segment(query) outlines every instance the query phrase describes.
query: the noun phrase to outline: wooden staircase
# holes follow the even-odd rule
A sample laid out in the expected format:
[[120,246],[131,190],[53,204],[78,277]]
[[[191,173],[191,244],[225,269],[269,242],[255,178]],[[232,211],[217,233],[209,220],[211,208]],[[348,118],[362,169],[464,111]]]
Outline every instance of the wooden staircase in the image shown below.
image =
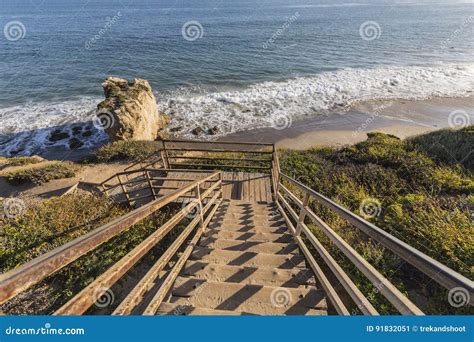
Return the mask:
[[224,202],[216,213],[207,230],[194,250],[173,286],[168,300],[162,303],[157,312],[162,315],[238,315],[243,314],[266,315],[327,315],[327,306],[325,293],[317,287],[313,271],[307,268],[305,261],[277,208],[274,204],[261,204],[254,202],[231,200]]
[[[449,291],[458,287],[467,291],[470,305],[474,305],[474,282],[326,197],[280,171],[277,152],[273,144],[170,140],[162,141],[158,152],[103,181],[100,185],[101,191],[111,201],[126,204],[133,208],[130,212],[36,258],[21,266],[0,275],[0,304],[5,303],[100,246],[144,219],[168,206],[175,208],[177,212],[124,256],[55,311],[55,315],[83,315],[104,296],[113,297],[114,286],[146,258],[152,249],[166,245],[166,249],[139,280],[106,312],[115,315],[141,314],[146,315],[299,315],[352,314],[379,315],[378,311],[337,260],[343,255],[360,272],[397,311],[404,315],[423,315],[422,310],[370,263],[313,210],[319,206],[347,221],[350,227],[384,248],[385,252],[398,257]],[[162,240],[178,227],[180,234],[169,243]],[[325,247],[327,240],[338,248],[337,258]],[[314,228],[326,237],[324,244],[314,233]]]

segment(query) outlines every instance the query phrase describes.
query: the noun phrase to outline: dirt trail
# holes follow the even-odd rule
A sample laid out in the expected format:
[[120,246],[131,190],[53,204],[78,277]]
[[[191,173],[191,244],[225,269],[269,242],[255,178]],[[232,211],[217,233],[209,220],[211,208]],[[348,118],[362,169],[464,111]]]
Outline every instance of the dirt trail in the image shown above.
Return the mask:
[[0,172],[0,197],[44,198],[60,195],[70,187],[79,182],[99,183],[130,165],[130,163],[125,162],[101,164],[81,165],[75,177],[53,180],[44,184],[37,186],[33,184],[11,185],[3,176],[8,172],[20,169],[28,169],[53,163],[55,161],[45,161],[40,163],[23,166],[7,167]]

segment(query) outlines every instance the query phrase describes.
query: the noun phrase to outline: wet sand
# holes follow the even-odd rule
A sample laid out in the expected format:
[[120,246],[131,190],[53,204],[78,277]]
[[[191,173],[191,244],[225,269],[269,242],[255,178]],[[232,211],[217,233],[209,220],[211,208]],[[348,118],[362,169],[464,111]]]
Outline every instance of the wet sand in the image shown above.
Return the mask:
[[[275,143],[279,148],[300,149],[306,149],[317,145],[340,146],[352,144],[365,140],[368,132],[382,132],[395,135],[402,138],[440,129],[450,127],[449,116],[453,111],[462,111],[467,115],[469,123],[474,125],[474,95],[469,97],[457,98],[436,98],[424,100],[404,100],[376,101],[361,103],[345,111],[337,111],[324,115],[308,117],[298,120],[289,120],[287,125],[278,129],[269,127],[240,132],[221,137],[216,142],[222,141],[239,142],[254,142]],[[45,150],[40,156],[48,160],[60,160],[79,161],[90,156],[95,151],[86,149],[71,151],[59,147]],[[205,136],[195,138],[202,141],[207,140]]]
[[222,141],[244,141],[276,143],[279,148],[304,149],[320,145],[340,146],[357,143],[366,139],[369,132],[382,132],[395,135],[401,138],[420,134],[444,128],[450,127],[450,114],[458,110],[462,119],[466,118],[469,123],[474,125],[474,96],[459,98],[436,98],[424,100],[404,100],[376,101],[358,104],[346,112],[336,112],[328,115],[312,117],[290,122],[283,129],[269,128],[256,129],[229,135],[220,139]]

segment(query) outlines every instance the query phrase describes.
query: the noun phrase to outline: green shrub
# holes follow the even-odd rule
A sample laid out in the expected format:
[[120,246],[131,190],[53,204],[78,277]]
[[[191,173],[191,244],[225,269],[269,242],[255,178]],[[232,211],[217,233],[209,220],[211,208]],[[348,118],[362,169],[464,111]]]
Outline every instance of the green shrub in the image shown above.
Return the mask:
[[[0,271],[5,272],[89,232],[98,227],[128,212],[130,209],[116,205],[102,197],[89,194],[73,194],[51,199],[40,203],[28,206],[23,214],[14,219],[4,218],[0,220],[2,227],[2,237],[0,253]],[[174,215],[181,207],[167,206],[124,231],[55,273],[22,294],[1,305],[0,310],[13,314],[51,314],[128,253]],[[147,254],[146,261],[147,265],[141,265],[141,270],[145,270],[158,259],[189,221],[184,220]]]
[[3,272],[22,264],[46,252],[88,232],[95,227],[115,217],[123,214],[127,211],[111,204],[103,198],[84,193],[86,194],[73,194],[49,199],[39,203],[28,204],[24,213],[14,218],[0,217],[3,239],[0,252],[0,271]]
[[33,157],[14,157],[8,158],[0,157],[0,167],[1,165],[8,166],[20,166],[24,165],[35,164],[43,161],[43,159],[39,157],[35,156],[31,156]]
[[460,164],[471,172],[474,172],[474,125],[457,130],[449,129],[445,129],[418,136],[408,139],[407,143],[418,150],[423,152],[434,160],[451,165]]
[[[471,279],[474,277],[474,238],[472,232],[471,212],[474,205],[472,198],[474,182],[465,163],[447,163],[442,157],[427,153],[411,140],[404,141],[392,136],[380,133],[371,133],[367,140],[356,145],[340,149],[316,148],[304,151],[280,150],[280,159],[282,171],[342,205],[359,215],[363,199],[375,199],[380,205],[380,213],[367,219],[398,238]],[[354,248],[404,292],[416,295],[414,299],[425,311],[438,314],[460,313],[447,304],[445,291],[393,254],[374,243],[354,227],[334,213],[313,201],[309,206]],[[369,282],[315,226],[311,226],[316,235],[357,284],[382,313],[389,314],[394,312],[392,307]],[[457,150],[457,143],[463,143],[467,140],[464,131],[462,139],[455,138],[455,142],[449,145],[450,149]],[[417,141],[423,141],[423,137],[417,137]],[[285,184],[293,190],[290,184]]]
[[14,185],[17,185],[27,183],[42,184],[56,179],[69,178],[74,177],[77,171],[78,167],[71,163],[61,162],[54,162],[52,163],[35,167],[30,167],[14,171],[8,172],[5,176],[8,182]]
[[111,143],[107,144],[98,149],[95,154],[95,160],[99,162],[106,162],[123,160],[132,161],[143,160],[154,153],[158,153],[160,145],[158,142],[152,141],[118,141]]

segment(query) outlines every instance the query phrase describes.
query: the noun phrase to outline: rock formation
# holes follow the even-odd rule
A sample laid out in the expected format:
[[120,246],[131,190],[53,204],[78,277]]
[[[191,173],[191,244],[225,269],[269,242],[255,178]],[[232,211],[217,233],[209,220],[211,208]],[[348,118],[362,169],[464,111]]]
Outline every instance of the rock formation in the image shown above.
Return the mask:
[[168,117],[158,112],[156,101],[148,81],[141,79],[136,79],[132,81],[118,78],[110,77],[102,83],[106,99],[98,104],[98,124],[104,128],[112,141],[123,140],[154,140],[162,134],[162,130],[166,127],[169,121]]

